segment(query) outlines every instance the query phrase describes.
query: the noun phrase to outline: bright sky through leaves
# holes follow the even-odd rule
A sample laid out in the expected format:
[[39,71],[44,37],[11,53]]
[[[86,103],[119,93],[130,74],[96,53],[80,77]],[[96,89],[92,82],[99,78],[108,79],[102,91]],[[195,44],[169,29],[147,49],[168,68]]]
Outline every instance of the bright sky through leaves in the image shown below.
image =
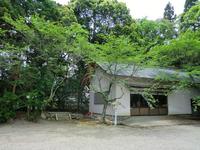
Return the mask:
[[[118,0],[124,2],[125,2],[130,10],[132,16],[137,19],[140,18],[147,17],[148,19],[152,19],[154,20],[163,17],[164,9],[167,3],[170,2],[171,2],[175,9],[175,13],[178,15],[182,13],[183,12],[185,0]],[[69,0],[54,0],[57,2],[61,4],[67,4]]]

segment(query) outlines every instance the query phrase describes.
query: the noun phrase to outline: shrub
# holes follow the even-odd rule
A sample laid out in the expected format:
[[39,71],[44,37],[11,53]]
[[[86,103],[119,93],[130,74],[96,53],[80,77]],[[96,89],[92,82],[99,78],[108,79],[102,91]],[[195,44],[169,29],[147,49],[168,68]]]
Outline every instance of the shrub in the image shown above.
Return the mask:
[[1,97],[0,98],[0,123],[6,122],[10,119],[15,117],[17,108],[18,108],[19,104],[19,100],[18,96],[10,92],[5,92],[3,96]]
[[196,111],[200,111],[200,96],[197,96],[192,99],[192,104],[195,112]]
[[47,103],[44,99],[43,95],[40,91],[34,90],[33,91],[26,93],[26,97],[27,99],[26,103],[27,109],[27,119],[30,121],[34,121],[34,122],[38,120],[41,114],[41,112],[45,107]]

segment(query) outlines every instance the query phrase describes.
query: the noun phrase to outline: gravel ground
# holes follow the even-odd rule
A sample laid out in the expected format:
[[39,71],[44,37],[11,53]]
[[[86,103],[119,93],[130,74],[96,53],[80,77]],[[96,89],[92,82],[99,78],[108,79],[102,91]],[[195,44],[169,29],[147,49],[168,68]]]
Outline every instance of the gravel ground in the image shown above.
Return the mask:
[[137,128],[121,126],[113,127],[115,126],[97,125],[93,123],[81,122],[53,121],[43,121],[43,120],[38,123],[32,123],[24,121],[16,121],[12,123],[0,125],[0,150],[200,150],[200,124],[188,125],[179,125],[156,127],[151,127]]

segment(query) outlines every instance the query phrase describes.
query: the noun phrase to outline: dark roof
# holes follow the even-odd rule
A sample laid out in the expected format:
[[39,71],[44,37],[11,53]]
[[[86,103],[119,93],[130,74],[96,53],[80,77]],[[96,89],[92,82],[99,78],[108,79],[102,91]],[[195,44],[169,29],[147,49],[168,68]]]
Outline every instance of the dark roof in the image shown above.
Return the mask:
[[185,72],[179,70],[169,69],[157,68],[143,67],[131,64],[114,64],[103,63],[98,65],[107,73],[111,75],[115,75],[127,77],[148,78],[146,79],[155,79],[160,77],[165,78],[165,77],[169,79],[176,80],[188,79],[188,80],[196,83],[200,83],[200,78],[194,77],[196,78],[194,78],[190,76]]

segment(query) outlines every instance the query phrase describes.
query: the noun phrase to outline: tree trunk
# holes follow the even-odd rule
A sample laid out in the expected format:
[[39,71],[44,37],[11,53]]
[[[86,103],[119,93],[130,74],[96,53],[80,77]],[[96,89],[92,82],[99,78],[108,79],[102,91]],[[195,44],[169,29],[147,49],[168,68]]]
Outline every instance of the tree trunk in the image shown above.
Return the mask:
[[15,82],[12,88],[12,93],[15,94],[16,92],[16,88],[17,86]]
[[102,118],[102,122],[105,123],[106,123],[106,112],[108,104],[106,101],[103,107]]
[[77,100],[77,113],[80,113],[81,111],[81,107],[80,107],[82,103],[83,97],[84,88],[88,83],[86,82],[88,81],[84,79],[86,78],[87,70],[88,66],[86,66],[86,62],[82,60],[80,60],[77,64],[78,68],[77,75],[77,80],[79,83],[78,88],[77,86],[78,91]]
[[31,111],[29,106],[27,106],[27,120],[30,120],[30,111]]
[[81,112],[80,111],[80,94],[78,93],[77,106],[77,113]]
[[54,85],[54,81],[55,82],[54,80],[51,88],[50,95],[48,99],[48,102],[51,102],[53,99],[58,89],[63,83],[65,81],[66,77],[64,78],[60,81],[61,82],[56,84],[58,85]]
[[16,82],[19,78],[19,74],[20,70],[19,66],[15,66],[14,70],[13,71],[12,77],[14,84],[12,87],[12,93],[15,94],[16,93],[17,83]]

